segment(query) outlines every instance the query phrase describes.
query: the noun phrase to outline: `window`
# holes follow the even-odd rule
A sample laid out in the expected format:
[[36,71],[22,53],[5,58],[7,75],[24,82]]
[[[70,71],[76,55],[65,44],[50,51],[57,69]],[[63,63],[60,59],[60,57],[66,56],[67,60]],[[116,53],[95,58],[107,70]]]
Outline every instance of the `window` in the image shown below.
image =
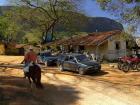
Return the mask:
[[120,42],[118,40],[115,44],[115,48],[116,50],[120,50]]
[[71,56],[70,56],[69,60],[73,62],[76,62],[75,58]]
[[126,41],[126,48],[129,49],[131,48],[131,46],[129,42],[130,41]]
[[67,61],[69,60],[69,56],[65,56],[64,60],[65,58],[65,61]]

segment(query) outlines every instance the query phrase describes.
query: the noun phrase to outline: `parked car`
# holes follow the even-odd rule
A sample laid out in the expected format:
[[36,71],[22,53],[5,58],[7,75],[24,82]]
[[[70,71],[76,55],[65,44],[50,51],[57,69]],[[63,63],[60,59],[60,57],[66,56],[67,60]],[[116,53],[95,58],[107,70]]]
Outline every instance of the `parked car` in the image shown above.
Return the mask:
[[63,63],[67,55],[68,57],[68,54],[60,54],[57,59],[57,65],[59,68],[59,65]]
[[87,73],[99,72],[101,69],[101,65],[98,63],[88,59],[86,56],[87,55],[81,54],[62,54],[64,55],[60,55],[58,58],[57,64],[59,68],[60,71],[67,70],[71,71],[75,71],[79,72],[79,74],[83,75]]
[[58,57],[54,55],[51,55],[51,53],[46,52],[42,52],[44,53],[41,53],[38,55],[39,63],[45,64],[47,66],[53,66],[57,64],[57,59]]

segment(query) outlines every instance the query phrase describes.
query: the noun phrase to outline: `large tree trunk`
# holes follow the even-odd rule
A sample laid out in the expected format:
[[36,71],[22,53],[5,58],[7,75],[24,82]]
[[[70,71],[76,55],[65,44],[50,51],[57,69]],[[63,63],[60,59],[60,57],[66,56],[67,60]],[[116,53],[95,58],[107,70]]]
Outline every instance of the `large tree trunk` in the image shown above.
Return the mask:
[[[51,36],[50,42],[51,41],[52,41],[54,37],[54,28],[56,24],[56,21],[54,21],[50,26],[50,27],[45,30],[46,31],[42,33],[42,38],[44,43],[46,43],[48,36],[47,36],[49,32]],[[44,38],[43,39],[43,37],[44,37]]]
[[51,29],[51,37],[52,35],[51,39],[52,37],[51,42],[53,40],[54,36],[54,25]]

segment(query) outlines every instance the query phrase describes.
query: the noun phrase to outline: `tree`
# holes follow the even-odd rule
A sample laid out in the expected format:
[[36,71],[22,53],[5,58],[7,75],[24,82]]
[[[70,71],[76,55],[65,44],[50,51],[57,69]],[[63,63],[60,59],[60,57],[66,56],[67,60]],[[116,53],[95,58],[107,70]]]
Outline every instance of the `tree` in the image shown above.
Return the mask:
[[21,28],[18,26],[17,25],[14,21],[11,20],[10,16],[7,15],[9,14],[6,14],[0,17],[0,32],[1,40],[4,40],[8,42],[13,41],[15,40],[19,29]]
[[0,17],[0,35],[1,39],[4,39],[5,36],[4,36],[8,27],[8,25],[5,18],[4,17]]
[[[69,24],[71,23],[75,23],[75,21],[71,21],[77,19],[81,25],[82,27],[82,21],[79,21],[81,18],[81,16],[83,20],[86,17],[83,15],[75,14],[77,13],[76,2],[75,4],[74,0],[18,0],[14,0],[17,2],[15,3],[21,6],[18,6],[19,10],[18,14],[19,12],[20,19],[24,19],[24,25],[26,22],[30,24],[30,27],[34,28],[38,28],[41,32],[42,30],[42,39],[45,35],[45,39],[47,37],[48,33],[51,33],[52,37],[53,36],[55,28],[59,25],[62,24],[68,27],[73,26]],[[76,30],[75,26],[73,29],[75,28]],[[73,28],[68,28],[71,29]]]
[[136,27],[136,28],[140,26],[140,0],[98,0],[96,1],[100,4],[101,8],[108,11],[114,15],[120,18],[118,19],[121,19],[121,22],[123,22],[128,25],[130,24],[134,26],[132,27]]
[[135,38],[134,38],[132,33],[131,33],[127,30],[128,31],[123,31],[121,34],[122,38],[126,41],[126,45],[127,49],[133,49],[131,48],[135,47],[136,43]]
[[33,29],[31,31],[26,33],[22,40],[25,41],[23,43],[37,44],[40,42],[41,42],[41,37],[40,39],[41,35],[40,37],[41,32],[37,31],[39,30]]

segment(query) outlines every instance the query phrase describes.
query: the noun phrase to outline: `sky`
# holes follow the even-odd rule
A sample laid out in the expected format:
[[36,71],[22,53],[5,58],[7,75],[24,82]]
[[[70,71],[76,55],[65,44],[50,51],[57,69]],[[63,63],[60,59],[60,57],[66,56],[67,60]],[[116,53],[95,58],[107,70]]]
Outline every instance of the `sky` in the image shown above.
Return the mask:
[[96,17],[107,17],[113,19],[115,19],[115,17],[106,12],[102,10],[101,9],[99,5],[96,1],[97,0],[83,0],[83,2],[81,4],[81,8],[83,11],[87,16]]
[[0,0],[0,5],[6,5],[7,1],[8,0]]

